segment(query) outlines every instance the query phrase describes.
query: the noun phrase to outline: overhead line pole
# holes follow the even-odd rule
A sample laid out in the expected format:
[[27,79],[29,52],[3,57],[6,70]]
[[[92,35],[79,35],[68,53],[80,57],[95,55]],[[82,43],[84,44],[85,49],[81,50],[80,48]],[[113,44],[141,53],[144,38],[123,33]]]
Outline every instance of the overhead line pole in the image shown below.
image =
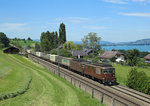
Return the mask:
[[60,60],[60,52],[59,43],[59,39],[58,41],[58,46],[57,50],[58,58],[58,74],[60,77],[60,62],[59,64]]

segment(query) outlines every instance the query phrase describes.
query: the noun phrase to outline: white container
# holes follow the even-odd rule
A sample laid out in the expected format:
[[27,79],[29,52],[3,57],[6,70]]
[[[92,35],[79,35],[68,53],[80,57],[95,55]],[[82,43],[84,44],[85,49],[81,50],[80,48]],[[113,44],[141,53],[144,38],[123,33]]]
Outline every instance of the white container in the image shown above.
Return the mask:
[[51,53],[50,57],[50,61],[55,62],[56,62],[56,59],[57,55],[52,55]]

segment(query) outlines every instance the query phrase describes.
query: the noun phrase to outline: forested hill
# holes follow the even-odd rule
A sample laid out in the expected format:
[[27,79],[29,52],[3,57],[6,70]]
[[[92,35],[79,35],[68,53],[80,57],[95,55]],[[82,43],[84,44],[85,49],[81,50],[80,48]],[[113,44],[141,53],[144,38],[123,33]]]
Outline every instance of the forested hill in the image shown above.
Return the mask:
[[[122,45],[150,45],[150,38],[146,39],[143,39],[131,42],[122,42],[114,43],[106,41],[100,41],[101,45],[104,46],[110,46],[115,45],[113,46]],[[77,44],[81,44],[83,42],[81,41],[73,41]]]
[[136,45],[150,45],[150,38],[148,39],[144,39],[138,40],[134,42],[129,43],[129,44]]
[[104,44],[102,45],[109,46],[116,46],[129,45],[150,45],[150,38],[146,39],[143,39],[131,42],[124,42],[112,43]]

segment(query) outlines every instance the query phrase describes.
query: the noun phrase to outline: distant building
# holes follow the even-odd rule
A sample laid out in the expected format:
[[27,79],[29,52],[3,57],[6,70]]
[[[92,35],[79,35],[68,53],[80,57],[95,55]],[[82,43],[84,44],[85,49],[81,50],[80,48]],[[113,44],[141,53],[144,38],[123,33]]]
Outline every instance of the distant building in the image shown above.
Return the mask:
[[125,55],[124,54],[117,51],[106,51],[100,55],[100,60],[105,61],[109,61],[113,59],[115,59],[116,62],[126,62],[125,57]]
[[19,54],[20,50],[20,48],[14,47],[10,47],[2,51],[5,53],[14,54]]
[[74,50],[76,51],[70,51],[73,57],[74,56],[78,58],[83,58],[84,56],[88,56],[88,54],[82,51]]
[[84,49],[83,52],[85,52],[88,56],[89,54],[94,52],[93,49]]
[[144,57],[146,63],[150,63],[150,54],[149,54]]

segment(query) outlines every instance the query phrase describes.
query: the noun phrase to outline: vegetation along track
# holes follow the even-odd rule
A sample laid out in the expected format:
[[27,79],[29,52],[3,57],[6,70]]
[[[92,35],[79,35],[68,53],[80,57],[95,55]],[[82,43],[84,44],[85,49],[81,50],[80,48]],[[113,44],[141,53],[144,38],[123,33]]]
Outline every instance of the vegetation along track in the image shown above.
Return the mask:
[[[61,73],[65,73],[66,75],[70,76],[75,79],[81,82],[86,84],[91,87],[99,91],[100,89],[100,91],[104,91],[105,93],[106,94],[118,101],[123,103],[125,105],[130,105],[127,103],[135,104],[133,105],[149,106],[150,104],[148,100],[149,98],[142,96],[141,98],[142,93],[136,93],[136,96],[134,91],[130,92],[130,90],[127,91],[131,93],[126,94],[127,93],[121,91],[124,91],[125,88],[122,87],[121,89],[121,87],[117,89],[116,87],[118,86],[112,86],[112,87],[101,85],[103,84],[98,84],[98,83],[88,79],[80,76],[69,71],[65,71],[67,70],[63,68],[60,68]],[[52,64],[46,61],[35,56],[32,58],[35,58],[45,66],[45,67],[50,66],[57,70],[58,66]]]
[[[20,81],[20,83],[23,79],[21,79],[24,75],[26,76],[26,70],[32,76],[32,80],[29,89],[24,94],[16,96],[16,97],[0,101],[0,106],[46,106],[83,106],[85,105],[94,106],[92,105],[97,106],[102,105],[98,100],[94,99],[93,99],[87,94],[81,91],[74,87],[69,83],[63,79],[58,77],[52,73],[48,72],[45,68],[41,67],[40,65],[33,62],[21,56],[16,55],[12,55],[0,54],[1,65],[5,63],[4,61],[6,61],[6,65],[5,66],[3,69],[7,69],[5,67],[10,67],[11,70],[6,72],[8,73],[2,75],[4,76],[0,78],[0,88],[2,92],[2,89],[7,89],[8,86],[2,86],[4,85],[3,81],[5,81],[5,77],[7,78],[9,74],[12,78],[11,72],[15,72],[15,77],[13,77],[18,79],[18,80],[16,82],[16,79],[10,79],[15,83],[14,85],[12,90],[13,90],[18,87],[16,86],[18,85],[14,86]],[[2,60],[2,56],[3,58],[5,55],[5,59]],[[0,72],[5,72],[2,70],[0,70]],[[18,68],[18,70],[16,71],[14,70]],[[12,65],[14,68],[12,69]],[[8,84],[9,85],[11,82],[8,83]],[[20,70],[23,69],[25,70]],[[19,79],[18,78],[20,78],[20,80]]]

